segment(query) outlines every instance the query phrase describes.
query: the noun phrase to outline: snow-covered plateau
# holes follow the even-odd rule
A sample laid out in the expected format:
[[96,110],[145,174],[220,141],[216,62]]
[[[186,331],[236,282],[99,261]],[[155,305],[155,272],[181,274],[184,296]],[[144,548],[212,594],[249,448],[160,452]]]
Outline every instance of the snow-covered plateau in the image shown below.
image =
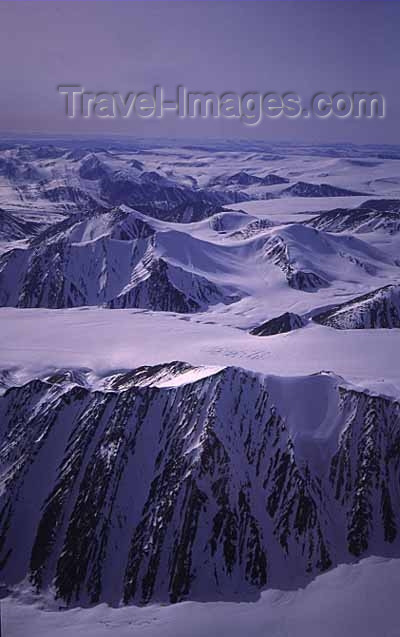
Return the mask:
[[400,617],[396,596],[400,581],[400,153],[399,147],[304,146],[239,143],[180,144],[11,140],[0,143],[0,569],[2,625],[5,635],[57,635],[188,635],[240,635],[277,637],[398,636]]

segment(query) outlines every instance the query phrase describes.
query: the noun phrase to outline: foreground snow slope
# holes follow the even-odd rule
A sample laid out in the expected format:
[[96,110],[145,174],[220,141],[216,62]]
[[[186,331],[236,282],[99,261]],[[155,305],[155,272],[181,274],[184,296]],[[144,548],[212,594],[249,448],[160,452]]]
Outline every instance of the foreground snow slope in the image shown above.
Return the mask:
[[398,593],[400,586],[400,560],[371,557],[357,564],[340,566],[329,572],[319,576],[305,588],[288,592],[277,590],[265,591],[257,602],[223,603],[210,602],[206,604],[190,602],[169,606],[152,605],[144,607],[111,608],[103,604],[90,609],[74,609],[61,613],[41,609],[41,603],[27,597],[24,604],[12,597],[2,601],[2,623],[4,634],[14,637],[26,637],[28,629],[30,637],[106,637],[112,634],[122,637],[189,637],[226,637],[397,637],[400,620]]

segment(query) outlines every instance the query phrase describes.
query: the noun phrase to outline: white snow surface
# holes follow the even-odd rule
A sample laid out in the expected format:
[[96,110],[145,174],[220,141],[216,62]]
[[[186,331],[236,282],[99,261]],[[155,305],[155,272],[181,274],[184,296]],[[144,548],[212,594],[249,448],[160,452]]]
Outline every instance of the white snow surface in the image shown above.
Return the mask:
[[400,339],[400,330],[337,330],[312,323],[300,330],[268,337],[253,336],[241,329],[215,324],[215,320],[192,316],[134,310],[110,310],[98,308],[82,308],[59,310],[0,308],[0,353],[1,369],[10,371],[14,381],[21,382],[60,368],[90,368],[100,377],[113,371],[177,360],[182,360],[197,366],[237,366],[268,375],[301,376],[329,370],[358,386],[382,394],[400,397],[400,367],[398,363]]
[[7,637],[84,637],[176,637],[288,637],[399,637],[400,607],[398,601],[398,593],[400,585],[400,559],[370,557],[356,564],[339,566],[329,572],[319,576],[305,588],[292,591],[268,590],[263,592],[257,602],[214,602],[202,603],[190,601],[168,606],[154,605],[143,607],[128,606],[121,608],[112,608],[104,604],[89,609],[75,608],[67,611],[57,612],[44,607],[43,601],[22,593],[20,598],[8,597],[1,602],[3,634]]

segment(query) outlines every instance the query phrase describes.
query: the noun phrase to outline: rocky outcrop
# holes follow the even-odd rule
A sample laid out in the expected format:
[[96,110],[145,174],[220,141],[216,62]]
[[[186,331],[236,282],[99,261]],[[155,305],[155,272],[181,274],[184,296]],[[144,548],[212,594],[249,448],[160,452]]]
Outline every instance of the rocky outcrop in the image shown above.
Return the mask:
[[245,225],[241,228],[229,234],[229,238],[240,240],[247,239],[262,233],[271,228],[275,225],[273,221],[264,217],[263,219],[256,219],[251,221]]
[[277,234],[267,241],[265,251],[266,256],[270,260],[282,270],[286,277],[288,285],[294,289],[300,290],[306,292],[315,292],[330,285],[329,281],[320,274],[313,271],[311,269],[307,270],[303,269],[297,261],[292,256],[291,242],[284,236]]
[[304,326],[306,322],[301,316],[290,312],[287,312],[279,316],[271,319],[254,328],[250,332],[250,334],[258,336],[268,336],[282,333],[286,333]]

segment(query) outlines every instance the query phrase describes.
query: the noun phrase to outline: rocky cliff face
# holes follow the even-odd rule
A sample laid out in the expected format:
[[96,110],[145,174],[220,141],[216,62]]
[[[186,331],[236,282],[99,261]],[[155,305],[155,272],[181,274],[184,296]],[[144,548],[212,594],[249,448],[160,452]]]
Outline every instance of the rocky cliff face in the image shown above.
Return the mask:
[[33,236],[43,230],[47,226],[43,223],[37,223],[21,220],[16,216],[0,208],[0,241],[11,241],[29,238],[29,237]]
[[144,603],[156,600],[233,598],[254,593],[267,586],[289,587],[341,562],[376,552],[399,555],[400,403],[345,388],[336,377],[322,374],[293,380],[263,377],[237,368],[204,369],[177,362],[110,375],[93,384],[88,370],[58,372],[49,378],[35,379],[21,387],[10,387],[0,399],[0,452],[2,491],[0,503],[0,575],[7,584],[15,584],[27,577],[38,590],[53,585],[56,595],[68,605],[107,602]]

